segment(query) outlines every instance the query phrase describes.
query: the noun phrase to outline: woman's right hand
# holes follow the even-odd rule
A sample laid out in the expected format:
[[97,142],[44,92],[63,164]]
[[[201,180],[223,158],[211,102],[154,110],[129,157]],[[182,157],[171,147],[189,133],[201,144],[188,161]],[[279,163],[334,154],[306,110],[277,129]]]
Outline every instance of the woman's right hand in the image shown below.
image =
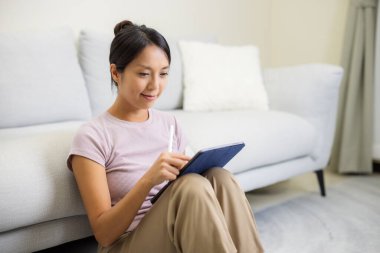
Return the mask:
[[191,158],[191,157],[185,155],[180,153],[164,152],[160,154],[160,155],[149,169],[144,175],[143,177],[150,183],[152,187],[161,183],[167,180],[175,180],[180,172],[180,171],[186,164]]

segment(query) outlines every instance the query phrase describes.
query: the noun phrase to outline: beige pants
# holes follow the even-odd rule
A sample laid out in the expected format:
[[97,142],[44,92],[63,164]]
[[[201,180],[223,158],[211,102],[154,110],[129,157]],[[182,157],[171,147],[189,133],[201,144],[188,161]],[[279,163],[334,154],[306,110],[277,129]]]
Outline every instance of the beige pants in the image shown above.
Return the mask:
[[229,252],[250,253],[263,252],[255,222],[249,203],[240,187],[230,172],[220,168],[215,168],[207,171],[204,176],[196,174],[189,174],[179,178],[164,192],[141,221],[134,231],[124,234],[112,245],[106,248],[99,247],[99,252],[104,253],[108,252],[113,253],[177,253],[181,252],[188,253],[220,253]]

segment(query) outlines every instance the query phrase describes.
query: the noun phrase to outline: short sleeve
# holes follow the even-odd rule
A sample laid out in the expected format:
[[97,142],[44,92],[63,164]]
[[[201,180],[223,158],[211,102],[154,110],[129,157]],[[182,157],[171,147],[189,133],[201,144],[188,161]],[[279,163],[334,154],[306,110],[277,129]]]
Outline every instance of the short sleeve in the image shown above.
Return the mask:
[[73,155],[77,155],[85,157],[98,163],[103,166],[105,166],[106,162],[107,147],[106,143],[105,134],[101,129],[91,122],[88,122],[80,127],[74,137],[72,143],[70,151],[67,160],[67,167],[71,170],[73,170],[71,162]]

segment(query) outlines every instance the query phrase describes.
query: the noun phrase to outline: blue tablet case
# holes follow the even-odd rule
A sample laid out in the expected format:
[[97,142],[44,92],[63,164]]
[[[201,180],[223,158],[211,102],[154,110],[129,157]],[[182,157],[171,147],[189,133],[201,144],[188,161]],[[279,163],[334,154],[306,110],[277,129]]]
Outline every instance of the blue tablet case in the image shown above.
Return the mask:
[[[223,167],[239,152],[243,149],[245,145],[242,141],[238,143],[234,143],[221,146],[214,147],[203,149],[196,153],[196,154],[185,166],[181,171],[177,178],[190,173],[194,173],[201,174],[211,168],[216,167]],[[163,187],[151,200],[152,205],[166,189],[173,181],[171,181]]]

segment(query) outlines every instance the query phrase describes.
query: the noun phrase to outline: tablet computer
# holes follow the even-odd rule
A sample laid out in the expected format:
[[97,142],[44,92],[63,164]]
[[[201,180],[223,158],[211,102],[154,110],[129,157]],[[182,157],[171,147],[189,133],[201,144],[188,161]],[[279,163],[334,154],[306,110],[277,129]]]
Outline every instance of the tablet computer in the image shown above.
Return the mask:
[[[223,167],[238,153],[243,149],[245,145],[244,142],[237,142],[239,143],[234,143],[213,147],[202,149],[196,153],[193,157],[183,168],[180,172],[177,178],[190,173],[194,173],[201,174],[211,168],[216,167]],[[152,205],[155,202],[171,183],[175,181],[174,180],[167,183],[151,200]]]

